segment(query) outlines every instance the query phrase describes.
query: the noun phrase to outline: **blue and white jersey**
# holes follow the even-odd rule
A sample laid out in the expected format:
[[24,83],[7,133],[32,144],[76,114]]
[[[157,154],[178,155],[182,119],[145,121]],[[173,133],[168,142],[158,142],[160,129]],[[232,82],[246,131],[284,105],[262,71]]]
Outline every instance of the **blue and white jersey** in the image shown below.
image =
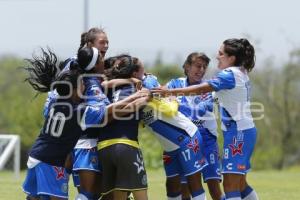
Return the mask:
[[220,106],[220,113],[222,121],[222,130],[226,131],[226,124],[229,124],[232,120],[236,122],[237,126],[237,130],[244,130],[249,129],[255,127],[251,113],[250,108],[250,81],[247,73],[242,72],[239,67],[230,67],[223,70],[217,74],[215,78],[214,78],[206,82],[216,91],[216,97],[218,98]]
[[[176,116],[172,117],[168,117],[156,111],[147,105],[143,110],[142,115],[143,120],[146,126],[152,130],[164,149],[164,150],[168,152],[176,150],[180,148],[180,144],[184,137],[193,137],[198,129],[189,119],[179,112]],[[157,79],[153,75],[147,76],[143,79],[143,86],[149,89],[159,86]]]
[[[205,128],[209,130],[213,135],[217,136],[217,125],[215,116],[213,112],[213,100],[212,95],[211,93],[207,93],[205,94],[194,96],[178,96],[177,99],[179,103],[180,101],[179,111],[181,112],[187,117],[199,128]],[[170,89],[178,88],[182,88],[190,86],[186,77],[182,77],[182,78],[173,79],[167,83],[167,87]],[[200,84],[202,82],[200,82],[196,84]]]

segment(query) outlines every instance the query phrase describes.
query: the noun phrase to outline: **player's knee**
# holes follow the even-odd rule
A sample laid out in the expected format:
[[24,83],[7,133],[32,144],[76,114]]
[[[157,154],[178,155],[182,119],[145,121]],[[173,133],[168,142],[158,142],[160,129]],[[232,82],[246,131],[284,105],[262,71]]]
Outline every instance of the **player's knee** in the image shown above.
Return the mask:
[[180,178],[179,176],[175,176],[177,177],[167,178],[166,182],[166,186],[167,192],[181,192],[181,187]]

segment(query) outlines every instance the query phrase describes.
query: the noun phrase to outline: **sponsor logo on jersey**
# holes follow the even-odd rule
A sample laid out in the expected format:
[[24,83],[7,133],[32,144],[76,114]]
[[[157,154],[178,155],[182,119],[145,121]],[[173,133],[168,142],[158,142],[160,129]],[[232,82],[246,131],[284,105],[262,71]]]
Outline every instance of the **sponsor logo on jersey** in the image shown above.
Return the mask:
[[245,170],[246,168],[246,166],[244,165],[240,165],[238,164],[237,166],[238,170]]

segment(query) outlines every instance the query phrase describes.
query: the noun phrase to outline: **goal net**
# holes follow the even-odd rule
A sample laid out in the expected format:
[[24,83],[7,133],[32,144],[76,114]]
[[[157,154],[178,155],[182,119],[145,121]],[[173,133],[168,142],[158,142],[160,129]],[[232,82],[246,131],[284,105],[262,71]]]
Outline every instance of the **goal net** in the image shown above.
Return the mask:
[[13,168],[15,175],[16,179],[20,177],[20,137],[17,135],[10,135],[0,134],[0,171],[6,168],[9,162],[13,164]]

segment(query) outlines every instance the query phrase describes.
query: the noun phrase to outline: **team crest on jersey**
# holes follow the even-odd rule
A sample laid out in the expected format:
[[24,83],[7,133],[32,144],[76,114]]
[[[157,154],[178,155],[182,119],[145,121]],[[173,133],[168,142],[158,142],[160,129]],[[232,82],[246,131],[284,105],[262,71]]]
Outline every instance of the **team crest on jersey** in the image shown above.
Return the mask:
[[56,180],[65,179],[66,177],[65,178],[64,168],[62,167],[58,167],[54,166],[53,168],[56,174]]
[[233,157],[237,155],[237,154],[242,155],[243,155],[242,149],[244,144],[244,142],[240,141],[237,140],[236,137],[233,137],[233,144],[229,144],[229,149],[230,147],[231,151]]
[[187,145],[188,148],[194,150],[192,151],[196,154],[200,149],[199,144],[199,142],[197,138],[193,140],[190,140],[190,141]]
[[61,191],[64,193],[68,193],[68,184],[67,183],[63,183],[61,187]]
[[92,156],[90,161],[91,161],[92,164],[95,165],[98,163],[98,160],[96,156]]
[[172,160],[171,156],[167,155],[164,154],[163,156],[163,160],[164,164],[169,164],[173,161]]
[[184,137],[185,136],[179,135],[181,136],[177,137],[178,142],[179,142],[183,141]]

